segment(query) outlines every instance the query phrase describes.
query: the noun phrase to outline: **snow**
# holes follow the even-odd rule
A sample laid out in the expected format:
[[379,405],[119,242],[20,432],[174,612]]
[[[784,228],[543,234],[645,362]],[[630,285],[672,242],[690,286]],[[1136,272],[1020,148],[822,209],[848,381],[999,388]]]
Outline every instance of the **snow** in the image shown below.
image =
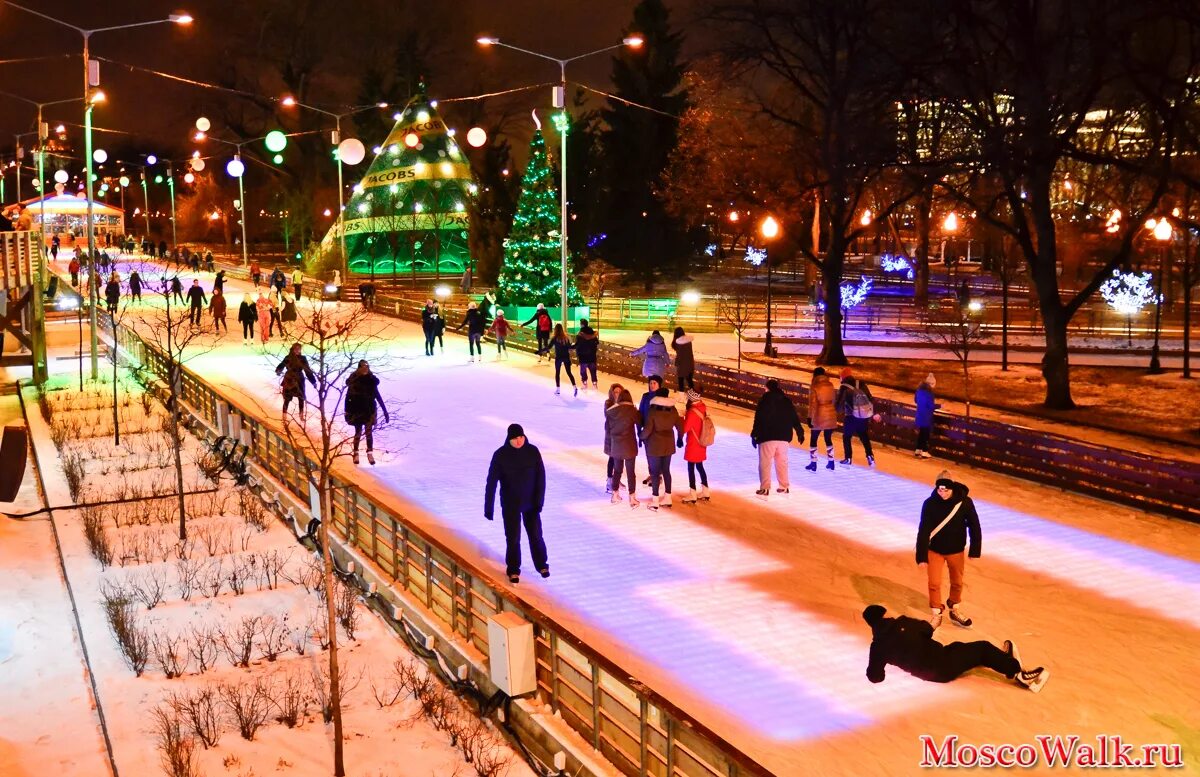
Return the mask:
[[[970,632],[944,625],[940,640],[1015,639],[1027,663],[1050,666],[1054,678],[1037,697],[985,671],[946,685],[922,683],[893,668],[880,686],[865,680],[869,632],[858,613],[870,602],[922,618],[926,608],[925,581],[912,553],[918,510],[944,462],[916,460],[909,453],[880,447],[877,468],[847,467],[807,474],[803,450],[792,449],[791,495],[757,500],[757,456],[748,443],[749,413],[709,404],[719,431],[707,465],[714,496],[709,504],[682,506],[687,470],[679,456],[674,463],[676,507],[657,513],[610,504],[603,488],[602,392],[553,395],[552,369],[514,351],[509,361],[468,364],[465,339],[448,334],[445,353],[425,358],[417,326],[376,319],[374,332],[387,338],[371,356],[387,402],[412,424],[377,433],[378,467],[342,465],[342,474],[418,527],[503,579],[502,527],[482,517],[482,486],[488,460],[510,422],[520,422],[547,461],[549,491],[543,519],[553,575],[547,581],[527,574],[514,591],[644,683],[780,775],[908,773],[920,757],[919,735],[958,735],[963,742],[1032,742],[1035,734],[1121,734],[1129,743],[1180,742],[1192,769],[1199,768],[1195,730],[1200,598],[1200,530],[1196,526],[992,473],[959,467],[954,474],[970,486],[982,518],[984,556],[968,563],[965,607],[977,625]],[[234,334],[188,366],[268,419],[279,413],[273,366],[286,343],[243,346]]]

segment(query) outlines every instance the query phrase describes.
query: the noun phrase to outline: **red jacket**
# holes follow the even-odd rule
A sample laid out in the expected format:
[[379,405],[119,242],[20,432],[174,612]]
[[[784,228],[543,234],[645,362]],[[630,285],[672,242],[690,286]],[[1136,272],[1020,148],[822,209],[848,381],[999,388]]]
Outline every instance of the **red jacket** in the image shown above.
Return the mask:
[[702,401],[695,401],[686,413],[683,423],[682,432],[686,437],[684,453],[684,461],[695,463],[706,461],[707,448],[699,443],[699,438],[703,424],[703,420],[707,413],[706,407]]
[[493,322],[490,328],[489,332],[499,337],[505,337],[509,334],[510,326],[507,320],[503,317],[497,317]]

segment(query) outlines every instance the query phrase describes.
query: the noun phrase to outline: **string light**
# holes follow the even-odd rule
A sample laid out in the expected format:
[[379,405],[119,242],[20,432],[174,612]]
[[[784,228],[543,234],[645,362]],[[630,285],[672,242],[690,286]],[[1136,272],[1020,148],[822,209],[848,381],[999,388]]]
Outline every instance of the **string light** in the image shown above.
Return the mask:
[[1122,315],[1129,316],[1135,315],[1143,308],[1154,301],[1155,293],[1152,282],[1152,274],[1148,272],[1137,274],[1131,272],[1123,273],[1119,270],[1114,270],[1113,275],[1100,286],[1100,294],[1114,311]]

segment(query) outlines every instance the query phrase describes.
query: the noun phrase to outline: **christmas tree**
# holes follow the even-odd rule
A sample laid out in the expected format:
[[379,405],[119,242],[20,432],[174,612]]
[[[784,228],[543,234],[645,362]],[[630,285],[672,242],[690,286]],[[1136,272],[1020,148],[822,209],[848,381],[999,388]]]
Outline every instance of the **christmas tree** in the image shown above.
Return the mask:
[[[375,149],[376,156],[366,174],[355,187],[345,211],[346,245],[350,272],[365,275],[439,272],[460,275],[469,263],[467,202],[477,192],[468,161],[436,110],[437,102],[429,99],[422,83],[417,93],[395,117],[396,123],[384,142]],[[340,225],[335,221],[322,243],[323,251],[336,249]]]
[[[509,237],[504,241],[505,253],[504,263],[498,281],[498,298],[502,304],[528,306],[540,303],[557,308],[561,303],[561,246],[559,198],[541,129],[534,132],[530,147],[529,162],[522,180],[522,188]],[[571,305],[582,301],[572,277],[568,276],[568,299]]]

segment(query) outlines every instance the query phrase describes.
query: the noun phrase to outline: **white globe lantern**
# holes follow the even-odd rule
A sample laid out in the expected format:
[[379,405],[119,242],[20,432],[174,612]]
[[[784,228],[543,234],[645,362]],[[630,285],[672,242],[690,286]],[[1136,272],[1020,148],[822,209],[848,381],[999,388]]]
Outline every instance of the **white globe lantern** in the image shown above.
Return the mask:
[[363,161],[367,152],[364,145],[358,138],[347,138],[338,145],[338,151],[339,159],[346,164],[355,165]]
[[130,179],[126,176],[121,176],[119,179],[119,183],[121,187],[128,187],[130,183]]
[[476,148],[483,146],[487,140],[487,133],[482,127],[472,127],[467,134],[467,141],[470,146]]
[[236,158],[228,162],[226,167],[227,173],[232,177],[239,178],[245,173],[245,165],[240,159]]
[[200,172],[204,170],[206,166],[206,164],[204,160],[200,158],[192,159],[191,165],[192,169],[196,172]]
[[211,124],[210,120],[202,116],[197,119],[195,123],[196,129],[201,132],[208,132],[211,128]]
[[60,169],[54,173],[54,179],[57,183],[65,185],[69,180],[70,177],[68,172]]
[[93,158],[96,163],[101,164],[105,163],[108,158],[107,152],[103,149],[96,149],[93,153]]

